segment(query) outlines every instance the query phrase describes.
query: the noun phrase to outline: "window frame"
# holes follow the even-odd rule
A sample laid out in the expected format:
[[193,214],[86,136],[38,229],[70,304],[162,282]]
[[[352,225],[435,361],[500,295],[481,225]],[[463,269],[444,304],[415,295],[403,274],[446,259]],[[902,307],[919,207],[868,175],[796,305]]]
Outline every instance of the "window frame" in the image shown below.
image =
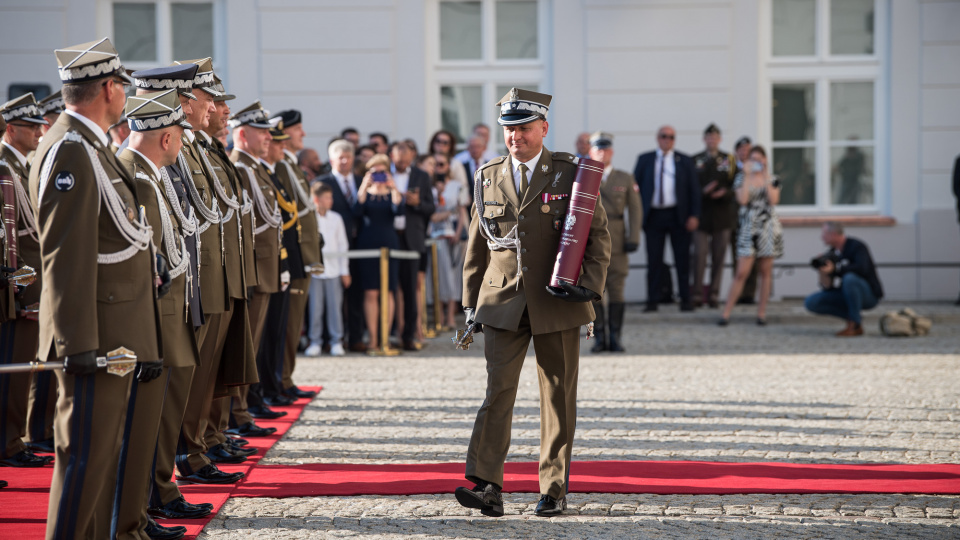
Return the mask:
[[[503,95],[496,95],[497,87],[503,85],[514,86],[535,85],[543,92],[549,93],[547,68],[549,57],[547,34],[549,30],[549,0],[537,0],[537,41],[538,57],[531,59],[496,59],[496,44],[495,11],[497,2],[510,0],[429,0],[426,5],[427,32],[425,41],[427,58],[426,117],[427,136],[442,128],[440,110],[441,86],[481,86],[481,102],[490,106],[483,106],[480,121],[490,126],[492,131],[497,130],[498,109],[494,105]],[[440,1],[480,1],[483,27],[481,41],[482,55],[480,60],[441,60],[440,55]],[[502,150],[501,134],[492,133],[490,147],[498,151]],[[464,147],[466,141],[459,141],[458,150]]]
[[124,61],[124,66],[134,71],[171,65],[174,61],[187,59],[173,57],[173,42],[172,11],[171,4],[185,3],[196,4],[210,4],[212,9],[213,33],[212,39],[215,68],[218,67],[217,59],[222,48],[222,26],[223,0],[108,0],[100,3],[100,23],[104,29],[102,33],[115,40],[113,9],[114,4],[122,3],[151,4],[156,5],[157,29],[157,59],[153,61]]
[[[874,0],[874,53],[869,55],[830,55],[830,2],[839,0],[816,0],[815,54],[811,56],[773,56],[773,0],[763,0],[760,4],[760,54],[758,114],[759,126],[757,142],[767,146],[772,158],[777,148],[811,147],[815,149],[814,173],[815,177],[815,198],[813,204],[778,206],[778,212],[786,216],[812,215],[873,215],[889,213],[890,208],[889,139],[887,102],[889,98],[888,35],[889,0]],[[873,102],[874,138],[861,140],[865,147],[872,144],[873,158],[870,166],[873,176],[873,204],[845,205],[832,203],[831,149],[842,146],[831,138],[830,95],[830,84],[844,82],[873,82]],[[776,84],[813,83],[815,87],[815,134],[812,146],[795,141],[773,142],[773,89]]]

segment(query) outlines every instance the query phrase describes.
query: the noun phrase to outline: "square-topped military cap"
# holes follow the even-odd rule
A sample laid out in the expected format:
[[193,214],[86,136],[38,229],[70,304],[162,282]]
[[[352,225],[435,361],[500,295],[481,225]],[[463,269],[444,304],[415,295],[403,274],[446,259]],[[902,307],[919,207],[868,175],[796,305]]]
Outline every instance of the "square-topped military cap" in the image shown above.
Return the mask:
[[38,106],[42,115],[45,116],[49,114],[59,114],[63,112],[65,108],[64,100],[62,96],[61,90],[58,90],[38,102]]
[[182,95],[196,101],[196,96],[191,93],[193,87],[198,65],[192,64],[177,65],[150,69],[137,71],[133,73],[135,87],[153,91],[176,90]]
[[129,84],[133,82],[127,74],[121,62],[118,54],[109,39],[105,37],[99,40],[55,50],[60,78],[64,84],[77,84],[108,77],[115,76],[120,78]]
[[591,135],[589,140],[591,146],[600,149],[606,149],[612,147],[614,136],[608,132],[598,131]]
[[193,88],[202,90],[214,97],[218,97],[220,93],[214,87],[216,81],[212,63],[212,58],[208,57],[207,58],[183,61],[175,61],[173,65],[186,65],[193,64],[199,66],[193,81]]
[[214,78],[215,82],[212,88],[220,94],[213,97],[215,102],[226,101],[236,99],[235,95],[227,93],[224,87],[221,79],[214,72]]
[[6,123],[23,122],[33,124],[46,125],[50,124],[43,117],[40,109],[34,97],[33,93],[28,93],[9,101],[0,106],[0,113]]
[[548,109],[553,96],[513,87],[497,104],[500,108],[498,122],[501,126],[518,125],[527,123],[536,120],[546,120]]
[[268,113],[262,107],[259,101],[255,101],[254,103],[241,110],[232,116],[228,121],[228,126],[231,130],[241,126],[248,126],[263,129],[269,129],[272,127],[269,122],[268,117]]
[[715,123],[711,123],[706,127],[704,131],[704,135],[711,134],[721,134],[721,132],[719,128]]
[[141,132],[162,129],[177,125],[186,129],[192,129],[192,125],[187,122],[176,89],[170,89],[157,92],[151,92],[134,96],[128,97],[125,107],[125,113],[131,130]]
[[283,119],[278,116],[275,116],[269,120],[270,126],[270,133],[272,140],[278,142],[287,140],[292,137],[284,132],[285,125]]
[[289,109],[280,112],[271,117],[271,122],[277,119],[281,119],[283,126],[281,129],[292,127],[298,124],[302,123],[302,116],[300,111],[293,109]]

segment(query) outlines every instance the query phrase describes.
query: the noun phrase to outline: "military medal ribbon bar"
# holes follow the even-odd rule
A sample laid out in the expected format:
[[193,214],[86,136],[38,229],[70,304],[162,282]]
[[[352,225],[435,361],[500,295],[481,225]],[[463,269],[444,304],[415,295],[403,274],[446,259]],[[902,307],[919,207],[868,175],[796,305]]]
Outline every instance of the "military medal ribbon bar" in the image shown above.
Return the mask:
[[[551,287],[561,288],[561,281],[576,285],[579,279],[592,219],[597,203],[604,167],[601,162],[580,157],[567,212],[561,233],[556,260],[550,283]],[[548,199],[544,194],[544,203]]]

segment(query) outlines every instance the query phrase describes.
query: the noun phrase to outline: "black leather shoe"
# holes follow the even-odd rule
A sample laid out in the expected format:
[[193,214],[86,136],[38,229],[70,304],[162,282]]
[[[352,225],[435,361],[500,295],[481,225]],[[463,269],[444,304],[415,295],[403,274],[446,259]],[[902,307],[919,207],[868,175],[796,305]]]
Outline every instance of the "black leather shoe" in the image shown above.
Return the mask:
[[265,437],[271,435],[276,432],[276,428],[271,427],[265,428],[258,426],[254,422],[249,422],[239,427],[226,430],[226,433],[243,437]]
[[31,442],[25,443],[28,449],[35,453],[55,453],[54,440],[52,438],[41,441],[35,442]]
[[8,486],[8,484],[6,481],[2,480],[0,480],[0,488],[4,488]]
[[287,415],[287,412],[283,411],[274,411],[264,406],[251,406],[248,408],[248,412],[253,418],[264,419],[275,419]]
[[231,452],[229,448],[222,444],[219,444],[209,449],[205,454],[212,462],[217,463],[235,464],[242,463],[248,459],[244,456],[235,454]]
[[266,405],[271,407],[276,406],[288,406],[294,404],[294,399],[281,395],[279,396],[264,397],[264,402]]
[[169,527],[162,526],[152,519],[148,517],[148,523],[145,532],[152,540],[177,540],[185,536],[186,528],[181,526]]
[[195,519],[207,516],[212,512],[213,505],[208,503],[200,505],[196,505],[186,502],[182,496],[161,507],[154,507],[148,508],[148,514],[156,518],[177,519]]
[[680,311],[683,312],[691,312],[695,311],[695,308],[693,304],[689,302],[683,302],[680,307]]
[[177,476],[177,480],[185,482],[203,484],[228,484],[237,482],[243,478],[244,474],[239,472],[235,473],[226,473],[219,470],[215,465],[211,464],[202,468],[192,475],[182,476]]
[[567,507],[565,497],[561,497],[560,499],[555,499],[548,495],[542,495],[535,510],[535,515],[543,517],[549,517],[562,514]]
[[231,453],[235,455],[246,456],[251,456],[257,454],[258,450],[255,448],[245,448],[234,443],[233,440],[227,437],[227,441],[222,445]]
[[285,394],[290,397],[296,399],[303,398],[307,398],[311,399],[317,395],[317,392],[311,391],[307,391],[303,390],[296,386],[293,386],[285,390]]
[[648,313],[657,312],[658,310],[658,306],[659,305],[655,304],[648,303],[644,308],[642,312],[644,313]]
[[[228,439],[234,447],[244,447],[250,444],[248,440],[238,437],[228,437]],[[223,432],[226,433],[230,430]]]
[[37,467],[42,467],[54,461],[52,456],[41,457],[34,454],[29,450],[24,450],[6,459],[0,460],[0,466],[32,468]]
[[481,481],[472,488],[458,487],[455,491],[455,496],[459,504],[465,507],[470,508],[479,509],[482,515],[494,517],[500,517],[504,515],[502,495],[500,487],[492,483]]

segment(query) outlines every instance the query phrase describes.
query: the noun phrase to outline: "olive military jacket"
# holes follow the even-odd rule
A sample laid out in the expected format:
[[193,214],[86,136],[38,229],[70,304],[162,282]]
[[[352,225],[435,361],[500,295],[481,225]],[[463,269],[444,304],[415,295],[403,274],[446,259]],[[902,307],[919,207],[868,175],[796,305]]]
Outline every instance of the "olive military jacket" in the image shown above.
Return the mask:
[[[527,309],[532,333],[536,335],[569,329],[594,321],[595,315],[592,303],[573,303],[554,297],[546,291],[556,260],[561,231],[576,173],[575,156],[567,153],[552,153],[544,147],[539,161],[533,170],[527,191],[522,202],[517,195],[510,156],[502,156],[489,162],[476,172],[475,193],[479,191],[473,208],[464,265],[463,292],[464,307],[476,307],[476,322],[510,331],[517,331],[523,311]],[[579,285],[599,294],[603,292],[611,250],[606,213],[601,205],[597,205],[590,226]],[[479,225],[478,208],[497,237],[503,237],[516,225],[520,256],[519,268],[517,248],[492,250]],[[543,202],[543,194],[567,197]]]
[[[632,174],[618,169],[611,169],[608,178],[600,184],[600,199],[608,219],[608,228],[611,239],[611,254],[619,255],[625,253],[625,243],[640,245],[640,231],[642,223],[642,206],[639,194],[639,189]],[[629,232],[625,229],[629,223]]]
[[[281,291],[280,274],[281,245],[279,233],[280,227],[271,227],[266,221],[258,204],[255,201],[253,213],[255,226],[254,247],[258,280],[256,291],[262,293],[274,293]],[[231,158],[240,171],[240,176],[246,176],[251,190],[259,189],[268,209],[275,209],[277,200],[274,188],[266,170],[254,157],[238,149],[234,149]],[[256,194],[252,193],[250,197],[255,198]]]
[[[64,112],[44,136],[36,154],[30,176],[30,198],[37,211],[44,288],[40,308],[39,359],[47,361],[89,351],[103,355],[121,346],[131,349],[141,362],[158,362],[162,359],[159,312],[154,281],[156,259],[150,249],[136,251],[124,261],[99,263],[98,254],[109,255],[135,248],[122,235],[101,195],[116,191],[119,209],[130,223],[138,221],[138,202],[135,183],[97,135],[79,119]],[[97,170],[100,166],[106,175],[107,187],[98,186]]]
[[228,303],[223,237],[220,225],[204,217],[200,206],[204,207],[217,216],[214,221],[222,217],[219,201],[212,183],[216,177],[209,175],[190,137],[184,132],[183,144],[177,164],[181,169],[188,168],[182,171],[187,178],[183,178],[193,205],[196,210],[200,227],[200,277],[201,303],[205,314],[217,314],[226,311]]
[[277,163],[275,168],[278,177],[289,194],[296,200],[300,225],[300,242],[301,256],[305,265],[309,266],[323,262],[321,251],[322,245],[322,239],[317,225],[316,210],[311,197],[309,185],[293,154],[285,150],[283,159]]
[[255,287],[258,282],[256,263],[254,239],[254,216],[250,190],[249,180],[245,174],[241,174],[236,168],[222,143],[217,138],[211,138],[210,143],[211,151],[211,162],[216,166],[220,166],[225,174],[229,177],[241,203],[241,246],[244,283],[245,287]]
[[705,151],[693,156],[701,190],[716,180],[716,189],[725,188],[726,192],[722,196],[715,198],[709,193],[701,192],[701,213],[698,230],[706,232],[714,232],[732,228],[736,225],[737,217],[737,208],[733,186],[737,166],[733,156],[721,151],[715,156],[711,156]]
[[[3,251],[0,258],[5,266],[18,268],[24,265],[22,259],[18,251],[16,260],[8,259],[8,243],[12,237],[15,242],[18,229],[17,220],[18,205],[15,195],[9,203],[0,189],[0,209],[5,208],[7,204],[13,206],[13,222],[3,222],[3,237],[0,247]],[[16,287],[5,283],[5,287],[0,292],[0,323],[17,318]],[[10,186],[14,188],[13,183],[18,181],[16,175],[7,162],[0,160],[0,182],[10,182]],[[35,268],[37,272],[39,279],[39,268]],[[0,213],[0,221],[4,217]]]
[[[153,230],[153,242],[157,250],[165,255],[172,270],[172,262],[168,254],[168,244],[182,254],[184,242],[181,222],[166,196],[164,184],[143,156],[129,148],[125,148],[118,158],[125,171],[135,179],[138,199]],[[164,353],[164,366],[169,367],[187,367],[199,365],[199,351],[194,326],[189,313],[187,299],[187,280],[190,273],[189,269],[176,277],[172,278],[169,292],[158,300],[160,306],[162,342]],[[162,223],[161,212],[165,213],[170,221],[173,233],[172,238],[166,235]],[[161,195],[157,196],[157,187]]]
[[[35,229],[36,219],[36,214],[30,206],[24,207],[19,204],[19,200],[8,202],[15,205],[15,211],[18,219],[17,246],[18,256],[22,264],[17,266],[28,265],[38,272],[36,281],[18,293],[15,298],[20,309],[39,303],[42,289],[42,279],[40,275],[41,261],[38,233]],[[25,195],[29,190],[29,169],[23,167],[11,149],[5,144],[0,144],[0,161],[7,163],[9,170],[13,173],[15,181],[21,185]],[[27,219],[32,219],[33,223],[28,223]]]

